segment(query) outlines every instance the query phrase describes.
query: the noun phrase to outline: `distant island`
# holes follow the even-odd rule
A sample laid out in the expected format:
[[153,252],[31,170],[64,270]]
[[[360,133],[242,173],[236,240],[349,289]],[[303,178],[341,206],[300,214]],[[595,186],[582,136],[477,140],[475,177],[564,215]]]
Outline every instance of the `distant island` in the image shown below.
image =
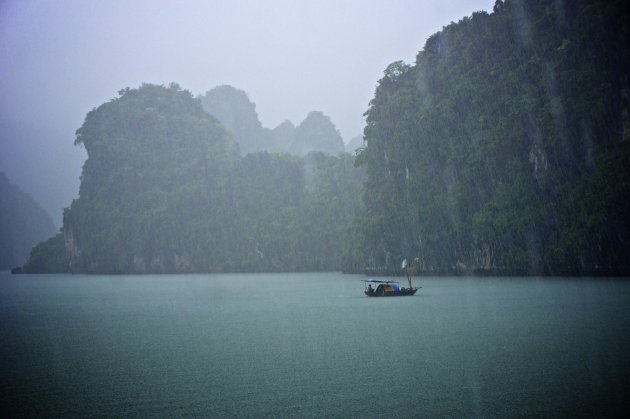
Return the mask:
[[10,181],[4,173],[0,172],[0,270],[9,270],[26,262],[33,246],[54,234],[56,230],[50,217],[32,197]]
[[210,90],[200,98],[203,109],[218,120],[238,144],[241,155],[264,151],[289,153],[299,156],[304,156],[311,151],[318,151],[335,156],[344,151],[344,143],[337,129],[328,116],[319,111],[311,111],[302,122],[296,127],[289,121],[284,122],[272,130],[262,126],[255,109],[255,104],[251,102],[245,92],[228,85],[223,85]]
[[578,275],[630,275],[630,35],[627,9],[622,1],[584,0],[573,2],[497,0],[492,13],[479,12],[445,27],[427,40],[412,66],[399,61],[387,66],[366,112],[366,128],[347,154],[333,122],[322,112],[313,112],[297,127],[288,121],[273,129],[263,128],[245,91],[222,85],[197,98],[174,83],[167,87],[147,84],[118,92],[120,96],[88,113],[75,142],[84,145],[89,155],[82,172],[79,197],[65,210],[62,232],[34,248],[23,272],[56,271],[98,273],[321,271],[400,273],[401,260],[416,260],[420,274]]

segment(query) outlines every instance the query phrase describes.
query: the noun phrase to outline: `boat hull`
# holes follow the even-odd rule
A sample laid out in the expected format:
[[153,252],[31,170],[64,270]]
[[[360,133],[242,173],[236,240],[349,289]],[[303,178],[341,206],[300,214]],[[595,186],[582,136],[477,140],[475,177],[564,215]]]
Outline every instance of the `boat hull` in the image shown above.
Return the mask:
[[417,292],[418,288],[402,288],[398,291],[387,291],[378,289],[374,291],[365,291],[365,295],[371,297],[386,297],[409,296],[413,296]]

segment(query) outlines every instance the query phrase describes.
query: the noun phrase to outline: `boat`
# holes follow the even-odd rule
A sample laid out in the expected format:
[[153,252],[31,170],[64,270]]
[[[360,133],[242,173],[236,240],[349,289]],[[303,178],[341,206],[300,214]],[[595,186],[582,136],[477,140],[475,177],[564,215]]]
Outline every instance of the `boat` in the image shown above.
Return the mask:
[[[364,294],[370,297],[399,296],[414,296],[418,289],[412,285],[412,279],[415,267],[419,261],[417,258],[408,264],[406,259],[402,260],[401,269],[406,271],[408,282],[409,280],[409,288],[400,287],[398,282],[389,280],[384,281],[368,279],[363,281],[365,284]],[[371,287],[373,283],[378,284],[375,288]]]
[[[404,288],[399,286],[398,282],[389,280],[385,281],[368,279],[363,281],[365,284],[365,288],[364,292],[366,296],[373,297],[405,296],[412,296],[417,292],[418,288],[414,287]],[[378,284],[374,289],[372,284]]]

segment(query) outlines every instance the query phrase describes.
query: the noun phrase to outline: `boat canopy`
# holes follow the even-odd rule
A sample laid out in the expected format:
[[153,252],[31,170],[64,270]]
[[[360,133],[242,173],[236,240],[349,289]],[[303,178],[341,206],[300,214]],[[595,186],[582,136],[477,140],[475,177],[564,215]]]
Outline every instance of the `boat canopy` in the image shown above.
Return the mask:
[[373,283],[378,285],[375,292],[395,293],[399,293],[401,290],[398,282],[389,280],[385,281],[381,280],[375,280],[370,279],[362,281],[365,282],[366,286]]
[[396,283],[387,283],[389,284],[384,284],[383,287],[385,292],[400,292],[400,288],[398,284]]
[[397,281],[385,280],[387,281],[379,280],[368,279],[366,280],[362,280],[363,282],[370,283],[377,283],[394,284],[398,284],[398,282]]

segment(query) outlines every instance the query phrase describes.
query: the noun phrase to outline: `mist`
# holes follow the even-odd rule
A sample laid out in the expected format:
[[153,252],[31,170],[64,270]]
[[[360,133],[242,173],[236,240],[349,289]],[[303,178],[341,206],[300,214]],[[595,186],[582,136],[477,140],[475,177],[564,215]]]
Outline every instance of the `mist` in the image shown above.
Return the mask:
[[326,1],[318,3],[226,1],[201,2],[109,1],[85,2],[5,1],[0,4],[0,138],[0,170],[44,207],[57,226],[61,226],[62,209],[77,195],[80,170],[86,155],[83,149],[73,146],[76,131],[81,125],[87,112],[114,97],[119,89],[138,86],[143,83],[168,84],[174,81],[197,96],[219,85],[231,85],[246,92],[254,103],[263,126],[272,129],[287,119],[297,126],[313,109],[328,114],[346,143],[363,132],[364,115],[378,80],[389,63],[400,60],[412,63],[428,36],[449,23],[478,10],[491,10],[493,1],[452,1],[439,2],[384,1],[373,2],[345,1]]
[[20,1],[0,2],[0,290],[3,417],[166,416],[233,417],[624,417],[630,397],[630,281],[630,30],[630,10],[622,0],[373,1],[276,2]]

